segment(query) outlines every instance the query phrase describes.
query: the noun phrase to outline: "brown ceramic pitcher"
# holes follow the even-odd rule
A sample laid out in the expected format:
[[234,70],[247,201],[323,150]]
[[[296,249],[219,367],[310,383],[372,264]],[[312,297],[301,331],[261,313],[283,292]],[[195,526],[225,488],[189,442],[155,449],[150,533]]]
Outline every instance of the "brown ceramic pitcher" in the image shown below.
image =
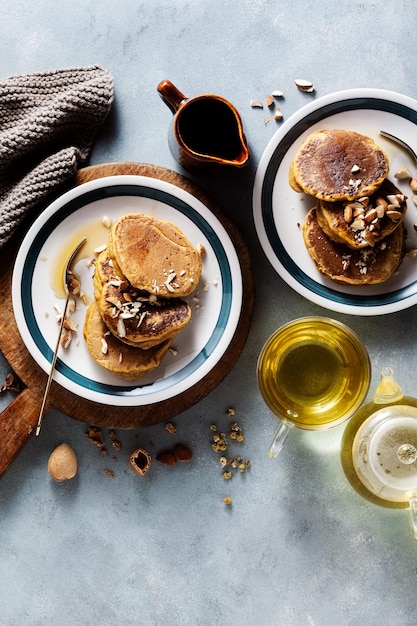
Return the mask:
[[206,94],[188,98],[168,80],[164,80],[156,87],[160,95],[174,115],[173,132],[170,136],[170,147],[173,155],[183,168],[195,173],[200,173],[218,167],[227,167],[240,168],[246,165],[250,155],[240,115],[233,105],[221,96]]

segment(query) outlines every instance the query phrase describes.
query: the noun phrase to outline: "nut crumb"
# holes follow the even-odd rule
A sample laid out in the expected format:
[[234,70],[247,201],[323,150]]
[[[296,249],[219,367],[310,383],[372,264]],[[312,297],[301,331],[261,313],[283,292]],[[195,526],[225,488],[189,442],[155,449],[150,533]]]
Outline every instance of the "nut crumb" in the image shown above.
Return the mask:
[[394,177],[398,180],[408,180],[412,178],[412,177],[407,167],[403,166],[405,167],[402,167],[394,173]]
[[105,215],[102,218],[102,223],[106,228],[110,229],[112,222],[111,218]]
[[112,478],[114,478],[115,475],[113,471],[107,468],[104,471],[106,475]]
[[409,258],[415,258],[417,255],[417,249],[411,249],[406,253],[406,257]]
[[294,82],[300,91],[311,93],[315,90],[314,86],[312,82],[304,79],[295,79]]
[[90,427],[86,433],[85,434],[86,436],[91,442],[94,445],[98,447],[102,447],[103,440],[102,437],[102,432],[98,429],[94,427]]
[[16,392],[20,391],[20,385],[18,380],[13,373],[8,373],[10,374],[7,374],[6,378],[0,390],[0,392],[9,391],[16,391]]
[[165,425],[165,429],[171,434],[175,435],[177,431],[175,425],[170,422],[169,422]]

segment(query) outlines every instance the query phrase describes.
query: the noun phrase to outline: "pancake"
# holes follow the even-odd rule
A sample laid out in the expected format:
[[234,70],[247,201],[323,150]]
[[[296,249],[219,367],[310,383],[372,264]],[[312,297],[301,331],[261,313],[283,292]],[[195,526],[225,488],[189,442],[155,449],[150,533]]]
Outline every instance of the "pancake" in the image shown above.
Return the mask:
[[134,380],[157,368],[170,346],[170,340],[148,350],[132,347],[122,343],[109,332],[101,317],[97,303],[94,301],[87,310],[83,331],[88,351],[95,362],[116,375],[126,380]]
[[363,248],[374,245],[392,233],[402,222],[407,211],[406,197],[386,178],[375,194],[350,202],[332,202],[320,201],[316,209],[317,221],[324,232],[332,239],[337,242],[343,243],[354,249]]
[[389,164],[387,156],[375,143],[372,139],[356,132],[340,129],[318,130],[309,135],[301,144],[290,166],[289,183],[297,191],[302,191],[319,199],[332,202],[336,201],[353,200],[374,193],[379,187],[387,176]]
[[303,190],[296,181],[294,171],[294,158],[290,165],[289,172],[289,182],[290,186],[297,192],[302,194]]
[[142,214],[128,214],[121,217],[114,225],[110,233],[108,247],[110,256],[121,275],[125,277],[133,287],[168,298],[185,297],[194,291],[200,279],[202,264],[200,252],[188,240],[181,231],[172,223]]
[[161,298],[157,296],[133,287],[124,279],[120,279],[114,270],[113,263],[105,250],[97,258],[94,275],[94,286],[95,294],[101,316],[107,327],[119,340],[130,345],[137,346],[143,349],[148,349],[162,342],[172,338],[187,325],[191,317],[191,309],[188,303],[179,298]]
[[403,224],[382,241],[377,243],[372,247],[354,250],[343,244],[337,243],[330,239],[321,229],[316,218],[316,209],[314,208],[309,211],[305,219],[302,230],[304,241],[310,255],[319,271],[336,282],[345,284],[358,285],[374,284],[386,281],[400,265],[404,254],[405,233]]

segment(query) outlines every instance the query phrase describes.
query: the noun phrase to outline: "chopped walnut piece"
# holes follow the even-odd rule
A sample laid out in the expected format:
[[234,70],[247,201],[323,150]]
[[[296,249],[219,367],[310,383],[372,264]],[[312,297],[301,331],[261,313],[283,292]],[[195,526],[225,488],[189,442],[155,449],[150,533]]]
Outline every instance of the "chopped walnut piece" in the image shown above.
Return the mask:
[[81,285],[79,280],[74,277],[72,277],[68,284],[68,290],[70,294],[74,296],[79,294],[80,292]]
[[171,434],[175,435],[177,431],[175,425],[170,422],[169,422],[165,425],[165,429]]
[[9,373],[6,377],[6,378],[0,390],[0,392],[3,392],[8,390],[11,391],[20,391],[20,385],[18,380],[13,373]]
[[295,79],[294,82],[300,91],[311,93],[315,91],[315,90],[314,86],[312,82],[304,79]]
[[78,328],[78,324],[73,320],[71,318],[67,317],[64,321],[64,328],[69,331],[74,332],[76,332]]
[[60,344],[64,349],[68,348],[71,342],[72,338],[72,331],[68,329],[64,326],[62,330],[61,336],[60,339]]
[[394,177],[399,180],[408,180],[412,178],[412,177],[407,167],[403,166],[398,170],[394,173]]
[[102,433],[100,430],[94,427],[90,427],[86,433],[85,434],[86,436],[90,441],[92,443],[98,447],[101,447],[103,442]]

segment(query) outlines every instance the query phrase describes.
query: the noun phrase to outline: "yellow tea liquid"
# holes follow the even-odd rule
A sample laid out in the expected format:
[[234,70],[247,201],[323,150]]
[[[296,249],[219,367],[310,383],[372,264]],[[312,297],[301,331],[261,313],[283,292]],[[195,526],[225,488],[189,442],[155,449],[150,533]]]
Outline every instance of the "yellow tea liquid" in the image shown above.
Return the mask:
[[325,318],[307,318],[289,324],[278,330],[266,343],[260,356],[258,364],[258,381],[261,392],[267,405],[279,418],[291,423],[300,428],[313,429],[327,428],[345,420],[360,406],[369,388],[370,374],[369,357],[358,337],[343,325]]

